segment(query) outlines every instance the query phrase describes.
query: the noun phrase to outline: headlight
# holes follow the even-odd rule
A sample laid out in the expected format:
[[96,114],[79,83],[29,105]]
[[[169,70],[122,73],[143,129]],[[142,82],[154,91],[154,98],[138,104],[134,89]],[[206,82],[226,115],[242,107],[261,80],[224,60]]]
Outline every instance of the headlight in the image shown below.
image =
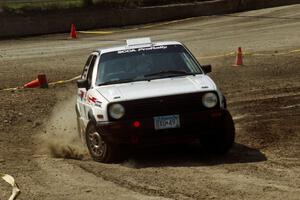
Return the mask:
[[208,108],[212,108],[216,106],[218,102],[218,99],[216,94],[214,93],[205,93],[207,94],[203,95],[202,100],[203,105]]
[[112,104],[109,108],[109,114],[112,118],[117,119],[119,119],[123,117],[125,113],[125,109],[121,104],[117,103],[116,104]]

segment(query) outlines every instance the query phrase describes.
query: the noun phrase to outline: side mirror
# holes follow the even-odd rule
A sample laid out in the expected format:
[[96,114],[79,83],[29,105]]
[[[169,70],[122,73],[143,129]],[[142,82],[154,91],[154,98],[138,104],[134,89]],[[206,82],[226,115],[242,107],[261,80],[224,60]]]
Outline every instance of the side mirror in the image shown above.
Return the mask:
[[212,66],[210,65],[201,65],[201,67],[203,70],[205,74],[212,72]]
[[85,79],[79,79],[78,81],[77,79],[77,84],[78,88],[88,88],[88,81]]

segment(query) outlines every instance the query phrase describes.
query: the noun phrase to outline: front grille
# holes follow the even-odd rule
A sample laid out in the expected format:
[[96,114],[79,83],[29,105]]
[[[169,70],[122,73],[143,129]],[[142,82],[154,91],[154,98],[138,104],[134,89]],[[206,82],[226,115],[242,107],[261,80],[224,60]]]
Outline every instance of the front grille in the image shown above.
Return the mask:
[[[121,119],[136,119],[141,118],[158,116],[165,115],[179,114],[184,113],[198,112],[204,110],[208,109],[202,105],[202,96],[206,93],[190,93],[188,94],[184,94],[168,96],[159,97],[143,99],[129,101],[123,102],[118,102],[125,107],[125,116]],[[218,102],[217,106],[220,104]]]

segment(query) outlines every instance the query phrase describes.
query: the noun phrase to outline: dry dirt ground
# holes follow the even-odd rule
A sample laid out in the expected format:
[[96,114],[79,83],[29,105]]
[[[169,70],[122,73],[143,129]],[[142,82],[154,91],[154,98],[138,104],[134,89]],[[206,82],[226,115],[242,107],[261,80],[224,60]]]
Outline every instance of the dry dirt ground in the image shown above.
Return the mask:
[[[0,91],[0,173],[6,173],[14,176],[22,192],[17,199],[45,199],[49,200],[88,199],[300,199],[300,51],[285,53],[300,48],[300,5],[295,5],[220,16],[195,18],[168,24],[151,26],[147,28],[141,27],[115,29],[116,33],[109,35],[88,35],[80,34],[78,40],[70,40],[66,34],[44,36],[12,40],[0,41],[0,88],[17,87],[35,78],[37,73],[46,73],[50,81],[69,79],[79,74],[89,52],[98,47],[122,43],[125,38],[144,36],[150,36],[155,40],[177,40],[185,43],[202,64],[211,63],[214,67],[211,75],[227,97],[230,110],[234,118],[237,133],[236,144],[227,156],[221,157],[213,156],[191,146],[175,145],[148,149],[130,156],[128,160],[119,164],[102,164],[92,161],[77,138],[74,107],[76,90],[75,83],[59,84],[48,89],[26,89],[14,91]],[[209,57],[213,55],[221,55],[234,50],[241,45],[245,51],[257,53],[245,55],[243,67],[233,67],[234,56],[225,56]],[[11,188],[0,180],[0,199],[8,199]]]

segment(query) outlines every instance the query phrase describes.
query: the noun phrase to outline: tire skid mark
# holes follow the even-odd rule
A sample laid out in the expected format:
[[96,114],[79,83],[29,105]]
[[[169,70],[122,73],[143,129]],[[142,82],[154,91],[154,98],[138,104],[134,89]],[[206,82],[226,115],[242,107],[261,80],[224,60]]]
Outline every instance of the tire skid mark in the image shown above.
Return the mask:
[[236,105],[238,103],[243,103],[243,104],[255,102],[261,101],[265,101],[275,99],[285,98],[289,98],[289,97],[298,99],[300,95],[300,92],[295,92],[291,94],[289,93],[273,94],[262,96],[258,96],[249,98],[249,97],[237,99],[227,101],[229,105],[232,104]]
[[[80,165],[78,166],[87,172],[93,174],[102,178],[103,180],[111,182],[119,186],[133,191],[138,192],[145,195],[150,195],[159,197],[170,198],[174,198],[173,195],[177,193],[172,193],[172,195],[168,195],[164,192],[160,190],[160,188],[153,187],[149,186],[151,185],[141,184],[137,182],[121,179],[115,178],[114,176],[110,176],[107,172],[106,174],[106,169],[101,170],[97,170],[97,172],[94,171],[90,169],[82,164],[78,164]],[[183,198],[183,196],[186,198],[190,198],[190,196],[187,196],[179,193]]]

